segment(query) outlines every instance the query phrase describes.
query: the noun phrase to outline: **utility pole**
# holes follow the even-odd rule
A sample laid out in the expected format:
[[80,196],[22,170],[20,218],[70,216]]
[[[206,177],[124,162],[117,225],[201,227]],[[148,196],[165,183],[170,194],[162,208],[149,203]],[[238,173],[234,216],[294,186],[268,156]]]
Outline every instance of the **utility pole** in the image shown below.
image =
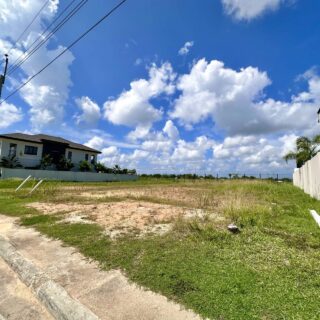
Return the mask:
[[5,63],[4,74],[2,75],[0,75],[0,100],[1,98],[2,88],[5,82],[6,72],[7,74],[8,60],[8,56],[9,55],[5,54]]

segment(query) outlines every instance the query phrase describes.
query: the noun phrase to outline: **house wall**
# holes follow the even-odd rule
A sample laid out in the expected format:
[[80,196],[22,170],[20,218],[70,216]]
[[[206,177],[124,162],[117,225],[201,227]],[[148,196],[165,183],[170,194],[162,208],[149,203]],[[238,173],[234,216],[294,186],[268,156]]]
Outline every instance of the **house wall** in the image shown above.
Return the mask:
[[[9,155],[10,145],[12,143],[17,144],[17,149],[16,156],[24,167],[34,167],[40,164],[40,163],[42,156],[42,151],[43,149],[42,144],[38,144],[34,143],[21,141],[10,139],[1,139],[0,142],[0,156],[2,157],[6,157]],[[26,145],[31,146],[37,147],[38,148],[37,153],[37,155],[28,155],[24,154],[25,148]]]
[[70,148],[67,148],[66,150],[66,154],[65,155],[67,159],[68,155],[68,152],[71,151],[72,153],[72,158],[71,160],[74,165],[76,170],[79,166],[79,162],[85,160],[85,155],[88,154],[89,156],[89,161],[90,163],[91,155],[94,155],[96,160],[97,160],[97,154],[87,151],[83,151]]

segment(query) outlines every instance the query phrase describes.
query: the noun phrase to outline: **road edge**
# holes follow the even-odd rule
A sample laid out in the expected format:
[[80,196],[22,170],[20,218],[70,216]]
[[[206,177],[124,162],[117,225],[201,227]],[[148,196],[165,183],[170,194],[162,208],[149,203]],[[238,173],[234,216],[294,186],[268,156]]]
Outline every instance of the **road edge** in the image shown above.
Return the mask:
[[94,313],[81,303],[70,296],[65,289],[51,279],[31,262],[22,256],[14,247],[11,243],[0,235],[0,256],[18,276],[23,283],[33,291],[37,298],[54,318],[60,320],[100,320]]

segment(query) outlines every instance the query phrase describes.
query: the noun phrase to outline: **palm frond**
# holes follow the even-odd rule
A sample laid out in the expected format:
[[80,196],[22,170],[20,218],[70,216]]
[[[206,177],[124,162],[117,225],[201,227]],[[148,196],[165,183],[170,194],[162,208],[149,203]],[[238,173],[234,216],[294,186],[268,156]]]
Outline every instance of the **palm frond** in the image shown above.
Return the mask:
[[287,163],[289,160],[296,160],[297,158],[297,153],[295,152],[290,152],[286,154],[283,158]]

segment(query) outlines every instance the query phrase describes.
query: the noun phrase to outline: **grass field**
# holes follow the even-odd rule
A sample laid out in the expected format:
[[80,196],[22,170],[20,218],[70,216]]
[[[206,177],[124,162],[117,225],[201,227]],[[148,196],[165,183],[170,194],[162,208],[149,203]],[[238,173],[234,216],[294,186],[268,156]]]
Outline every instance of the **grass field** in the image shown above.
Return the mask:
[[[320,319],[319,295],[320,289],[320,230],[309,213],[309,209],[320,211],[320,202],[313,199],[288,183],[280,183],[269,181],[248,181],[242,180],[208,181],[204,180],[186,181],[142,179],[136,182],[118,183],[70,183],[46,182],[33,196],[27,196],[28,188],[16,194],[14,190],[19,181],[0,181],[0,213],[20,217],[22,225],[34,227],[48,236],[59,239],[76,248],[89,258],[99,261],[102,269],[120,268],[133,281],[162,294],[211,319]],[[228,233],[226,226],[231,222],[236,223],[242,230],[237,234]]]

